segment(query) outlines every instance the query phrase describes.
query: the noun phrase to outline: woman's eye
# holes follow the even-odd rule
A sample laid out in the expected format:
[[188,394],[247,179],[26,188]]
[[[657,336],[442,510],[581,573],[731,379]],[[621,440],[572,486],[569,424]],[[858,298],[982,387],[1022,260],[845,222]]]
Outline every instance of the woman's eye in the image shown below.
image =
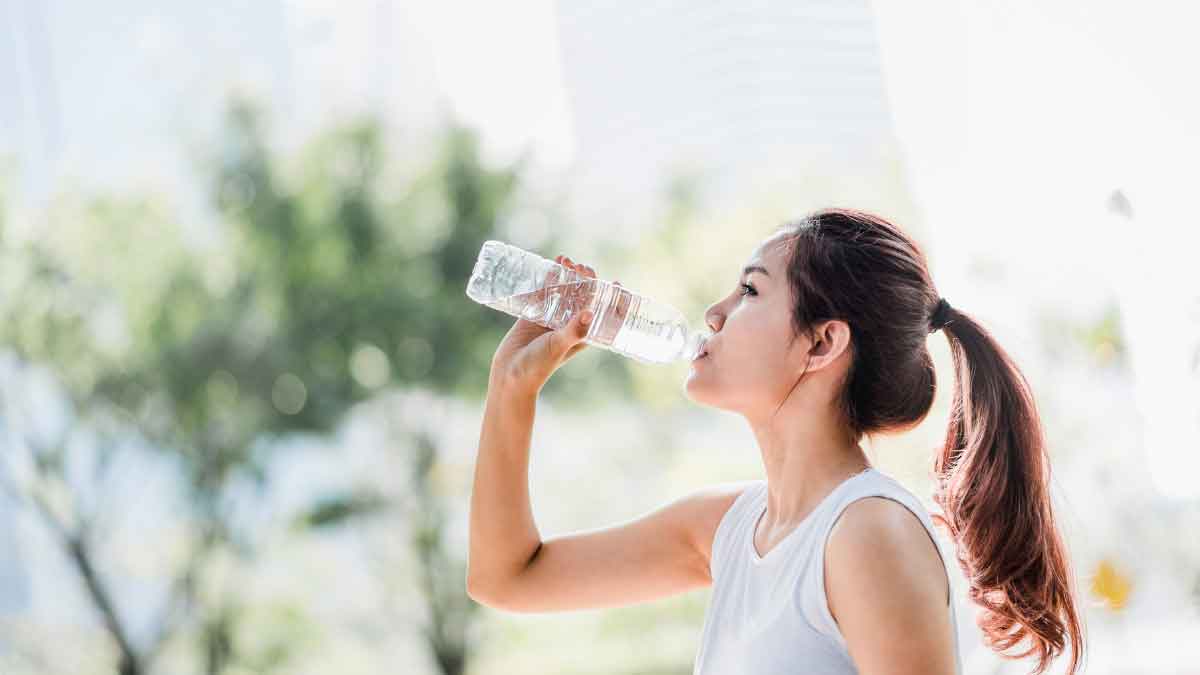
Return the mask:
[[756,290],[752,286],[742,283],[744,284],[740,284],[741,288],[747,289],[745,293],[741,293],[740,295],[744,295],[748,294],[755,295],[757,294]]

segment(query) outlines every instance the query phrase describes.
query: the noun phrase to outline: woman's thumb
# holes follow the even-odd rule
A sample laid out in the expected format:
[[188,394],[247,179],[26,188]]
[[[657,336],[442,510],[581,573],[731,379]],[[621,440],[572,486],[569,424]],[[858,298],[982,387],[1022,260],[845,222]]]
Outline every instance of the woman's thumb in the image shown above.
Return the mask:
[[573,314],[567,323],[561,328],[559,332],[561,336],[560,345],[560,349],[564,352],[583,340],[587,335],[593,315],[591,309],[579,311]]

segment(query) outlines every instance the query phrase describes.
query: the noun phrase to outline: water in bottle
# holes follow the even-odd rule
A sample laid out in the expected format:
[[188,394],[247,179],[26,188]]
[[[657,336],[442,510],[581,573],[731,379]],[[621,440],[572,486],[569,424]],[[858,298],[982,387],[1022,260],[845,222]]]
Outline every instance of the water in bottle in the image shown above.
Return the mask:
[[525,319],[551,329],[557,329],[568,322],[575,313],[589,308],[594,314],[583,341],[645,363],[668,363],[680,359],[691,360],[701,353],[711,333],[708,329],[692,330],[679,310],[669,305],[639,295],[607,281],[584,276],[553,261],[500,241],[489,240],[484,243],[467,286],[467,295],[475,301],[513,316]]

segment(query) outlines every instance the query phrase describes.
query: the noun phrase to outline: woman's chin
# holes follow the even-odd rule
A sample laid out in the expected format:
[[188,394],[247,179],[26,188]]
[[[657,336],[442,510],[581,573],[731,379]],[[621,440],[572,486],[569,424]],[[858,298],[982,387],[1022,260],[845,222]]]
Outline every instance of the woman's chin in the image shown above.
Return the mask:
[[685,397],[697,404],[708,406],[713,406],[710,389],[707,385],[703,383],[702,378],[697,376],[697,373],[693,370],[688,376],[684,382],[682,387]]

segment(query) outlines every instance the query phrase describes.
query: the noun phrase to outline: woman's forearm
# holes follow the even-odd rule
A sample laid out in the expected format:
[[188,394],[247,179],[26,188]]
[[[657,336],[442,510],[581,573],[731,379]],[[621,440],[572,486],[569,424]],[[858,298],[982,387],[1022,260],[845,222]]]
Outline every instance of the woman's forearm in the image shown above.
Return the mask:
[[537,392],[492,381],[486,398],[470,505],[467,585],[471,594],[486,593],[489,588],[497,588],[523,570],[541,545],[541,539],[533,518],[528,487],[528,472],[530,443],[536,408]]

